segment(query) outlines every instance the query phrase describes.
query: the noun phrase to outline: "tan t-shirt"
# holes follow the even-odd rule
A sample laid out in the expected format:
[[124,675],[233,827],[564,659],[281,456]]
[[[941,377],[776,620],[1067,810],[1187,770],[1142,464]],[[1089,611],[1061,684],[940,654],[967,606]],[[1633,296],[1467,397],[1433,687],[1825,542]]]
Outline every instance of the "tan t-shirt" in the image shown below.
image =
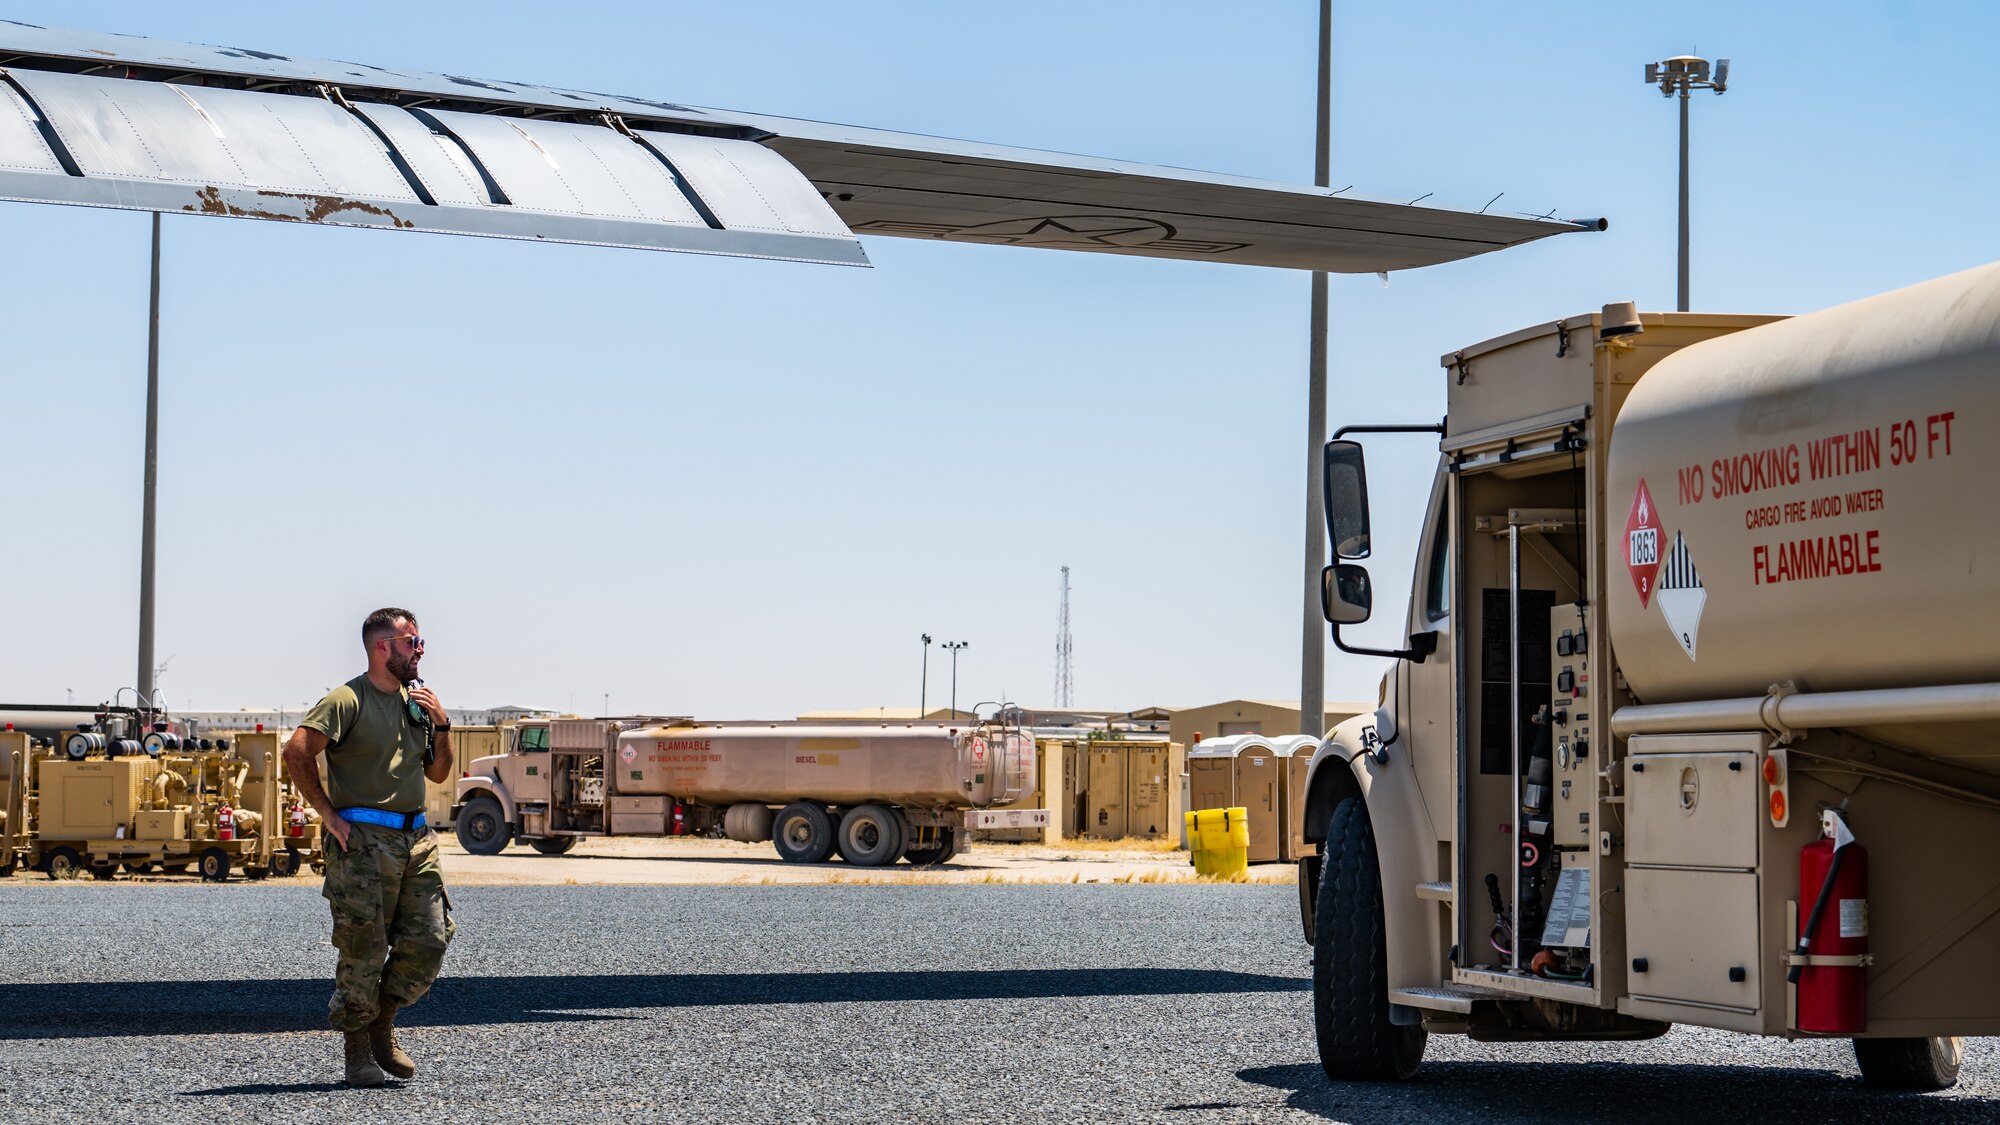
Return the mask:
[[303,719],[301,725],[324,734],[331,741],[326,753],[328,796],[335,808],[369,807],[404,813],[423,810],[426,798],[423,758],[425,739],[422,727],[410,718],[406,688],[390,694],[379,691],[364,674],[332,690]]

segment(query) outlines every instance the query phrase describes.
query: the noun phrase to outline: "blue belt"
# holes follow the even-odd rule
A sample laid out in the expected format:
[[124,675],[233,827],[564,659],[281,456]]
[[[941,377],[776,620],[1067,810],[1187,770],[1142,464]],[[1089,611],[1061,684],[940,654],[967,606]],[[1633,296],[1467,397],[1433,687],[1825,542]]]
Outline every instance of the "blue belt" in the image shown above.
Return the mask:
[[339,815],[348,822],[363,823],[402,830],[421,830],[427,827],[423,811],[401,813],[366,807],[357,807],[337,810]]

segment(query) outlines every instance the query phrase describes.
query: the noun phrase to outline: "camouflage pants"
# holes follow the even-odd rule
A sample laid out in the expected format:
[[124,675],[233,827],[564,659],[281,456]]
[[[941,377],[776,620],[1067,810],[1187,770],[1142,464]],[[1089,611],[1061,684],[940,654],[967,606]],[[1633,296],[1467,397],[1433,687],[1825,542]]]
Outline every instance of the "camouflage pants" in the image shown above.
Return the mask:
[[329,902],[333,919],[332,943],[339,953],[330,1005],[330,1024],[340,1031],[360,1030],[374,1020],[382,1005],[408,1006],[427,994],[456,928],[450,917],[433,835],[355,823],[346,850],[328,833],[323,894]]

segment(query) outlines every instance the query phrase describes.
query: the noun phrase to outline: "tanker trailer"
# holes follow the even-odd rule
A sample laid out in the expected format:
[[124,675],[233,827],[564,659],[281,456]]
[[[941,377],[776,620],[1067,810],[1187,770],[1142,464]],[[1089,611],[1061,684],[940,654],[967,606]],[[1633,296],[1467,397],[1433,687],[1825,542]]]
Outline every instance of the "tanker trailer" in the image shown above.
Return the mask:
[[1033,746],[1027,735],[1011,724],[986,723],[968,727],[743,725],[555,719],[520,723],[508,754],[474,760],[458,783],[457,830],[462,845],[475,854],[496,854],[516,836],[547,855],[566,851],[579,838],[603,835],[712,835],[747,842],[771,841],[786,862],[817,863],[836,853],[857,866],[942,863],[958,851],[968,828],[1038,826],[1046,823],[1046,809],[995,809],[1032,790]]
[[[1348,426],[1325,450],[1328,530],[1340,560],[1324,573],[1323,606],[1342,650],[1391,659],[1378,710],[1341,724],[1315,755],[1308,778],[1300,907],[1314,962],[1314,1009],[1322,1066],[1335,1079],[1409,1077],[1431,1033],[1495,1040],[1645,1039],[1681,1023],[1787,1038],[1847,1038],[1870,1084],[1935,1089],[1955,1082],[1963,1037],[2000,1032],[2000,871],[1980,862],[2000,836],[2000,539],[1971,507],[2000,464],[2000,266],[1990,266],[1798,318],[1636,313],[1626,304],[1542,325],[1444,355],[1449,412],[1441,426]],[[1400,646],[1373,649],[1341,633],[1370,617],[1368,487],[1358,433],[1434,434],[1439,456]]]

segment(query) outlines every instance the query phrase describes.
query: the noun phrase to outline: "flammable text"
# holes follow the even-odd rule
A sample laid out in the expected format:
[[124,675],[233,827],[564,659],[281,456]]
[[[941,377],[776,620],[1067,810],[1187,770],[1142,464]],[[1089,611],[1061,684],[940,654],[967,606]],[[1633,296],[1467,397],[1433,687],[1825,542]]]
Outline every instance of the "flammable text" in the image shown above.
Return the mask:
[[1757,545],[1752,548],[1754,584],[1763,585],[1882,571],[1878,530],[1794,539],[1772,545]]

